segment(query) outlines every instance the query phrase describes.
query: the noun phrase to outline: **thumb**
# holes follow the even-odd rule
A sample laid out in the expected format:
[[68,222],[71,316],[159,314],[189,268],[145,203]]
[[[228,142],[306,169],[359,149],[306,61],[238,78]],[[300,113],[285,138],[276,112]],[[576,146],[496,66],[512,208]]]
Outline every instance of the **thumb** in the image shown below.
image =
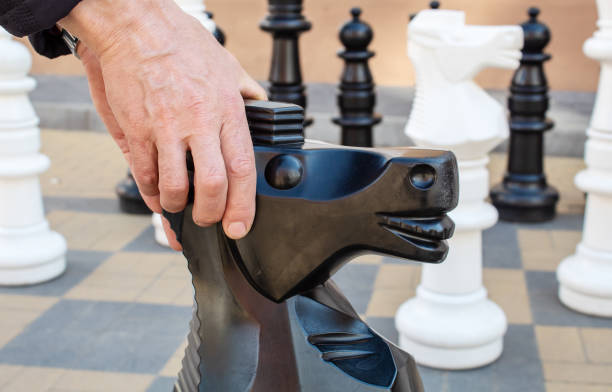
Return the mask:
[[268,98],[265,89],[245,72],[240,82],[240,92],[243,98],[245,99],[262,100],[266,101]]

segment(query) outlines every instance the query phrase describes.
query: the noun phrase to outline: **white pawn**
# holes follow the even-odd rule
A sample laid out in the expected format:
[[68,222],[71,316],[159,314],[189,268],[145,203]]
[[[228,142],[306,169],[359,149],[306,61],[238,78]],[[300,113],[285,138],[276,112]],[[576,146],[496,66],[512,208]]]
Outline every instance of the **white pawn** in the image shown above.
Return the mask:
[[21,44],[11,39],[10,35],[0,27],[0,285],[13,286],[39,283],[55,278],[65,271],[66,242],[62,236],[50,230],[45,218],[41,191],[38,176],[49,168],[50,162],[48,158],[40,153],[40,131],[38,127],[39,120],[35,113],[27,94],[35,88],[35,81],[27,76],[31,66],[31,57],[27,49]]
[[[206,9],[203,0],[175,0],[184,12],[196,18],[206,29],[212,33],[214,33],[216,26],[215,22],[211,19],[208,16],[205,12]],[[153,226],[155,230],[155,239],[157,243],[165,247],[169,247],[169,243],[163,228],[161,215],[154,213],[152,219]]]
[[585,158],[587,169],[579,173],[574,180],[577,187],[588,194],[584,222],[583,237],[574,254],[563,261],[556,272],[560,283],[559,298],[567,306],[577,311],[597,316],[612,317],[612,158],[612,96],[612,0],[597,0],[599,19],[597,24],[600,28],[591,38],[586,41],[583,50],[587,56],[601,62],[601,73],[595,105],[587,135],[588,139],[585,148]]
[[459,205],[450,215],[456,225],[454,237],[449,241],[450,250],[446,261],[439,265],[425,264],[416,297],[407,301],[399,308],[396,317],[400,346],[415,357],[417,362],[434,368],[453,369],[465,369],[486,365],[499,357],[503,348],[503,337],[507,328],[507,320],[501,308],[488,299],[482,280],[482,231],[494,225],[498,217],[496,209],[485,201],[488,194],[488,153],[510,134],[504,108],[473,81],[477,73],[487,67],[514,69],[518,67],[523,43],[523,32],[519,26],[466,26],[464,12],[445,10],[426,10],[419,13],[409,25],[408,53],[416,72],[416,96],[406,133],[418,146],[451,150],[457,155],[459,170]]

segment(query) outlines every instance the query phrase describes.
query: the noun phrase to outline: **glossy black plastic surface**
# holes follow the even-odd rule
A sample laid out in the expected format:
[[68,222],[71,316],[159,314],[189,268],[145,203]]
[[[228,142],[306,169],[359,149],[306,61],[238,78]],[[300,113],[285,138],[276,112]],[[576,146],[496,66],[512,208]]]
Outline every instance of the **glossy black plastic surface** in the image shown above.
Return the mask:
[[[260,24],[261,29],[273,35],[273,48],[271,66],[269,76],[269,98],[273,101],[292,103],[303,108],[307,108],[307,97],[305,92],[306,88],[303,84],[300,59],[299,42],[300,34],[311,29],[313,25],[302,16],[302,6],[303,0],[268,0],[269,8],[269,14]],[[305,126],[312,124],[312,119],[305,119]]]
[[[390,150],[349,148],[314,142],[305,143],[302,136],[303,112],[294,105],[255,101],[246,103],[254,143],[258,177],[256,218],[251,232],[242,240],[234,241],[225,237],[221,225],[206,228],[196,227],[191,217],[191,201],[183,213],[166,215],[183,246],[193,278],[197,304],[182,369],[176,387],[176,391],[400,391],[404,392],[423,391],[413,358],[392,345],[365,324],[329,278],[353,257],[365,252],[375,252],[435,263],[443,261],[448,250],[445,240],[453,234],[453,223],[445,214],[457,205],[458,189],[456,160],[451,152],[411,149]],[[188,170],[193,171],[193,163],[188,161]]]
[[375,54],[367,49],[373,38],[373,31],[368,24],[359,19],[362,12],[360,8],[352,8],[352,20],[346,23],[340,30],[339,37],[345,49],[337,54],[343,59],[345,64],[339,88],[338,103],[340,110],[341,116],[332,121],[342,127],[342,144],[352,146],[373,147],[372,127],[381,121],[381,116],[374,114],[374,108],[376,104],[375,86],[368,62]]
[[542,52],[550,40],[550,30],[536,19],[540,11],[536,8],[530,8],[528,12],[531,19],[521,25],[524,32],[525,42],[521,64],[514,76],[510,90],[511,94],[508,101],[510,112],[510,128],[511,132],[507,171],[502,184],[492,188],[490,195],[493,203],[499,212],[500,219],[515,222],[539,222],[551,220],[555,217],[556,207],[559,197],[557,190],[547,184],[543,166],[544,144],[544,132],[550,130],[554,125],[552,121],[546,118],[549,103],[547,82],[543,67],[544,63],[550,59],[550,55]]

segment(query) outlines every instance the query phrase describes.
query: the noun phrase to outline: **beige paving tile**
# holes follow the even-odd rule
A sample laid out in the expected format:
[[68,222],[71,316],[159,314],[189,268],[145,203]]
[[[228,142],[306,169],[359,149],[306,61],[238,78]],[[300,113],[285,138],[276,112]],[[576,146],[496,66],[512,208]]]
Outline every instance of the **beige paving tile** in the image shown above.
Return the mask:
[[17,375],[17,374],[23,370],[23,367],[19,366],[7,365],[0,365],[0,391],[2,391],[4,386],[10,383]]
[[566,363],[542,361],[544,376],[546,381],[578,383],[593,384],[605,384],[612,385],[612,365],[587,364],[575,363]]
[[498,304],[504,311],[509,323],[514,324],[528,324],[532,323],[532,317],[524,272],[519,270],[484,268],[483,273],[483,281],[491,300]]
[[47,297],[0,295],[0,349],[18,335],[33,321],[59,300],[57,298]]
[[184,356],[185,350],[187,346],[187,341],[185,340],[177,350],[166,364],[160,373],[160,376],[171,377],[176,377],[181,368],[182,364],[182,360]]
[[174,304],[187,289],[191,289],[192,285],[190,279],[169,279],[163,278],[154,282],[149,286],[136,298],[136,302],[144,303],[167,304]]
[[575,327],[538,326],[537,326],[535,326],[535,332],[539,350],[540,358],[545,361],[570,362],[584,362],[586,360],[579,330]]
[[50,392],[60,391],[71,392],[106,392],[110,391],[125,392],[145,392],[156,376],[152,375],[120,373],[89,371],[66,370],[54,384]]
[[175,298],[172,304],[172,305],[183,306],[192,306],[194,302],[194,290],[192,285],[188,285],[190,286],[184,288],[182,292]]
[[546,392],[610,392],[612,389],[612,385],[598,385],[588,384],[566,383],[546,383]]
[[420,274],[421,268],[413,265],[384,264],[380,266],[378,274],[374,284],[374,290],[366,312],[366,317],[393,317],[401,304],[410,298],[414,297],[416,289],[420,279]]
[[156,277],[137,277],[131,276],[123,277],[118,274],[98,273],[94,273],[65,294],[65,298],[86,300],[101,301],[133,302],[143,293],[145,289],[155,281]]
[[366,254],[368,255],[363,255],[351,260],[351,263],[362,264],[378,265],[382,264],[383,260],[383,256],[379,255],[371,254]]
[[570,254],[575,252],[576,247],[582,238],[582,231],[556,230],[550,231],[554,248],[554,249],[566,253]]
[[95,273],[115,274],[123,276],[133,276],[140,277],[157,276],[173,266],[180,263],[184,265],[183,269],[187,269],[183,256],[179,254],[159,253],[147,253],[125,252],[120,252],[113,255],[106,261],[96,269]]
[[580,332],[586,351],[587,359],[592,362],[606,364],[612,364],[612,329],[592,328],[581,328]]
[[9,382],[0,389],[1,392],[48,392],[65,371],[64,369],[32,367],[23,367],[22,370],[15,374]]
[[121,214],[100,214],[69,211],[52,211],[47,217],[52,227],[66,238],[69,249],[74,250],[118,251],[132,241],[145,229],[151,225],[150,217]]
[[105,133],[45,130],[41,133],[42,143],[42,152],[49,156],[52,163],[50,169],[41,175],[41,187],[44,195],[55,196],[86,197],[97,198],[116,198],[114,189],[117,183],[125,176],[127,165],[121,153],[110,136]]

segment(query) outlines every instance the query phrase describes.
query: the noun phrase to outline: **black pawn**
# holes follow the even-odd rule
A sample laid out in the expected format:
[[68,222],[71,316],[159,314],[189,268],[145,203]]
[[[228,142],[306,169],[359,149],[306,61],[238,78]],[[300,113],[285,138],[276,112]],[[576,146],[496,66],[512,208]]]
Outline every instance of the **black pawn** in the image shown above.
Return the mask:
[[[215,30],[213,33],[213,35],[222,46],[225,46],[226,41],[226,37],[225,34],[221,28],[215,23]],[[213,13],[209,11],[205,11],[206,15],[212,20],[214,19],[214,15]]]
[[[273,49],[271,67],[269,77],[269,97],[271,101],[290,103],[306,108],[307,100],[303,83],[301,70],[299,50],[299,38],[300,34],[311,29],[311,23],[306,20],[302,14],[302,0],[268,0],[269,6],[269,14],[260,24],[261,29],[273,35]],[[305,125],[310,125],[313,120],[306,118]]]
[[116,187],[116,192],[118,196],[121,211],[130,214],[151,214],[152,212],[147,206],[140,193],[131,171],[128,168],[127,176]]
[[368,62],[375,54],[367,49],[373,38],[373,32],[370,26],[359,19],[362,12],[360,8],[353,8],[351,12],[353,19],[344,25],[340,31],[339,37],[345,49],[337,54],[344,60],[345,64],[339,88],[338,103],[340,110],[341,116],[332,121],[342,127],[342,144],[350,146],[373,147],[372,127],[381,121],[381,116],[374,114],[374,108],[376,104],[375,86]]
[[510,89],[511,94],[508,100],[510,112],[510,142],[508,168],[502,184],[493,188],[490,195],[493,203],[497,208],[502,220],[517,222],[539,222],[551,220],[555,217],[556,205],[559,198],[558,192],[552,187],[548,186],[543,167],[544,141],[544,132],[551,129],[555,124],[545,116],[549,105],[547,80],[542,65],[552,57],[542,52],[551,39],[548,27],[537,20],[539,9],[531,7],[528,12],[531,19],[521,25],[524,32],[525,42],[520,66],[514,75]]

